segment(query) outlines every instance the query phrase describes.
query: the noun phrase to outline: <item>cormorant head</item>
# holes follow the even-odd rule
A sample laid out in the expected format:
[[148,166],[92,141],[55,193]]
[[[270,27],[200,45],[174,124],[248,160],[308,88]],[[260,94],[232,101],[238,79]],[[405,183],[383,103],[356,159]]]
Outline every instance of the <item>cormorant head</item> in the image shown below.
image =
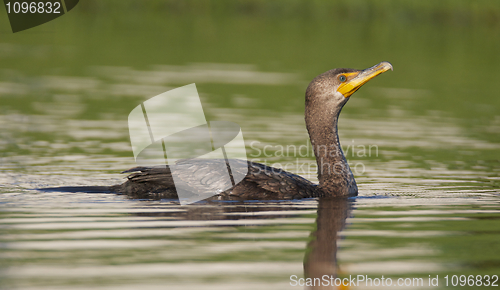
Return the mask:
[[343,68],[339,68],[328,71],[314,78],[309,85],[306,91],[306,108],[319,106],[329,111],[331,110],[339,112],[353,93],[357,91],[361,86],[376,76],[389,70],[393,69],[392,65],[388,62],[382,62],[374,66],[363,70]]

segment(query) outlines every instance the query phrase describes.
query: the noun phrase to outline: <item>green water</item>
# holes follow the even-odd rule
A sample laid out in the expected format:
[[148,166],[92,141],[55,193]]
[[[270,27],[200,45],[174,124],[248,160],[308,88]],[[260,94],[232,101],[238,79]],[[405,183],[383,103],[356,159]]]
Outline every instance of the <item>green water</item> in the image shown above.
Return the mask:
[[[400,278],[423,278],[424,284],[411,289],[446,288],[444,276],[461,275],[500,275],[499,219],[500,215],[500,78],[500,8],[496,1],[303,1],[147,1],[88,1],[83,1],[67,15],[39,27],[12,34],[4,9],[0,11],[0,289],[302,289],[291,285],[290,276],[304,277],[305,268],[311,277],[323,271],[343,277],[354,275]],[[392,62],[394,70],[374,79],[353,96],[342,111],[339,126],[341,141],[359,186],[360,196],[347,204],[311,199],[301,201],[204,204],[185,208],[171,201],[131,200],[119,195],[39,192],[38,187],[117,184],[125,179],[119,172],[135,165],[128,135],[127,118],[130,111],[146,99],[176,87],[196,82],[208,120],[234,121],[241,126],[250,159],[285,168],[316,181],[313,152],[294,153],[293,148],[307,148],[308,139],[303,118],[304,92],[311,78],[334,67],[366,68],[382,61]],[[428,287],[428,276],[439,277],[439,287]]]

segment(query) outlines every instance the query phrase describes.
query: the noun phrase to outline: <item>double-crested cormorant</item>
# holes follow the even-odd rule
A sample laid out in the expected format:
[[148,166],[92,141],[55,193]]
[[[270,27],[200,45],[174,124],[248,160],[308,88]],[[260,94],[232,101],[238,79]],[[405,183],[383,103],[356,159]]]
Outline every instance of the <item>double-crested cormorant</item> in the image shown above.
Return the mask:
[[[258,163],[248,162],[248,174],[241,182],[228,190],[219,193],[219,197],[226,199],[289,199],[328,196],[356,196],[358,192],[355,180],[340,146],[337,127],[337,123],[340,112],[349,99],[351,95],[372,78],[393,68],[389,62],[382,62],[372,67],[364,70],[339,68],[328,71],[313,79],[306,90],[305,111],[305,121],[317,163],[319,184],[317,185],[297,175]],[[137,167],[124,172],[132,172],[125,183],[111,187],[110,191],[135,196],[169,198],[177,198],[173,181],[169,168],[155,168]],[[208,162],[198,163],[188,160],[179,162],[174,166],[180,166],[183,175],[206,175],[213,174]]]
[[[355,196],[359,193],[355,180],[340,146],[337,127],[339,114],[351,95],[367,82],[378,75],[392,69],[392,65],[387,62],[383,62],[364,70],[341,68],[330,70],[314,78],[307,87],[305,99],[305,121],[317,163],[319,184],[315,184],[299,176],[283,170],[248,161],[248,173],[244,179],[230,189],[220,192],[216,198],[241,200],[250,199],[292,199],[314,197],[337,196]],[[131,173],[125,183],[109,187],[63,188],[67,190],[94,192],[103,191],[119,193],[138,198],[178,198],[169,166],[165,167],[135,167],[122,173]],[[213,170],[217,167],[206,161],[200,162],[188,159],[175,164],[177,173],[186,177],[186,182],[190,182],[190,176],[193,176],[192,180],[200,180],[200,177],[223,176]],[[213,181],[210,185],[216,193],[218,183]],[[236,161],[244,168],[246,161]],[[206,184],[194,184],[194,186],[206,186]]]

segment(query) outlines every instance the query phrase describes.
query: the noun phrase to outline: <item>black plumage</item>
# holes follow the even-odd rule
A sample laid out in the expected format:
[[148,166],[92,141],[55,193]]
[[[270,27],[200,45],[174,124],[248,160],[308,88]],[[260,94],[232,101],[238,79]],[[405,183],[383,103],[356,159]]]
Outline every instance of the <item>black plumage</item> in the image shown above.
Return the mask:
[[[320,196],[321,194],[316,185],[302,177],[280,169],[253,162],[238,160],[240,166],[232,168],[242,168],[247,162],[248,172],[245,178],[235,186],[225,191],[219,189],[232,186],[219,177],[228,173],[214,171],[213,168],[220,168],[217,164],[225,160],[184,160],[176,163],[176,173],[185,178],[185,184],[174,184],[170,167],[138,167],[128,170],[124,173],[132,172],[125,183],[110,187],[109,191],[125,194],[135,198],[177,198],[176,188],[181,187],[193,189],[199,186],[201,190],[207,191],[207,187],[212,190],[216,198],[232,200],[251,199],[293,199]],[[201,183],[197,180],[203,180],[200,175],[209,179],[213,178],[214,182]]]

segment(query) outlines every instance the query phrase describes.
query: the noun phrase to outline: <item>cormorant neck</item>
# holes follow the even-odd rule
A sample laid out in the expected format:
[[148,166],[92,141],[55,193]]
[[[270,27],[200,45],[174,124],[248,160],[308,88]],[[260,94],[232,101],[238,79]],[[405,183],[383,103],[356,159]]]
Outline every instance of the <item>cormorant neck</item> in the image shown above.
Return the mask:
[[318,170],[319,187],[326,196],[340,196],[349,195],[350,179],[354,180],[352,174],[342,151],[338,135],[338,118],[343,106],[343,104],[332,111],[328,111],[322,106],[314,106],[314,104],[306,105],[306,124],[309,134],[316,159]]

